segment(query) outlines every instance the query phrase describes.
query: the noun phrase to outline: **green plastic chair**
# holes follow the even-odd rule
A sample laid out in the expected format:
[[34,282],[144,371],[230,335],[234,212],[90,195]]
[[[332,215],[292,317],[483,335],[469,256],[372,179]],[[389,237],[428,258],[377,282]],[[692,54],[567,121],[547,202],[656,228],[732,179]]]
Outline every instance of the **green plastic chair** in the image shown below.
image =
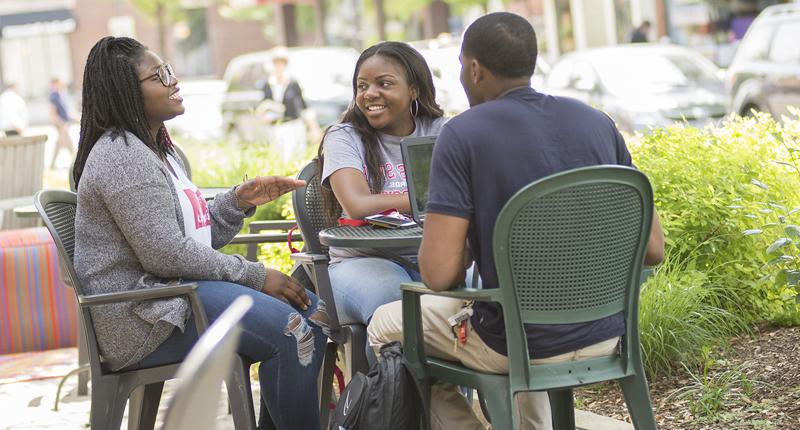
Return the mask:
[[[173,378],[181,363],[174,363],[139,369],[111,371],[101,357],[90,309],[95,306],[131,301],[141,301],[180,296],[185,296],[189,299],[198,334],[202,334],[208,325],[207,317],[197,292],[197,283],[191,283],[121,292],[88,295],[83,289],[74,270],[73,263],[75,240],[75,221],[77,206],[77,194],[61,190],[43,190],[34,195],[34,203],[57,247],[65,283],[73,288],[77,299],[79,315],[87,344],[91,382],[91,401],[90,426],[97,429],[118,430],[121,426],[126,404],[128,404],[128,429],[153,430],[164,383]],[[250,360],[238,355],[234,359],[234,368],[226,380],[235,429],[255,429],[256,425],[249,375]]]
[[[425,385],[437,380],[475,388],[482,393],[494,429],[519,429],[514,394],[526,391],[549,391],[555,429],[575,429],[572,388],[603,381],[617,380],[622,388],[634,426],[638,429],[657,429],[641,358],[637,316],[641,272],[653,214],[652,189],[645,175],[633,169],[619,166],[593,166],[559,173],[529,184],[514,195],[501,210],[494,227],[493,252],[500,288],[483,290],[466,288],[435,292],[418,283],[402,284],[405,355]],[[420,294],[432,294],[455,298],[497,302],[502,305],[508,347],[509,375],[482,373],[451,362],[426,356],[420,319]],[[551,364],[531,365],[524,324],[565,324],[591,321],[624,312],[626,327],[620,355]]]

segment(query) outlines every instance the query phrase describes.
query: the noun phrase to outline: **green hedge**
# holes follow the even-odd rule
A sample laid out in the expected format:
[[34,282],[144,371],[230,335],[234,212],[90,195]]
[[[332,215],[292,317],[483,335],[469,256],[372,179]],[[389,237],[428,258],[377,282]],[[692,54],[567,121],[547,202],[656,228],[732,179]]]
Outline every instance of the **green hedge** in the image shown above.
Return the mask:
[[665,231],[666,260],[642,288],[640,312],[642,347],[650,373],[667,371],[675,364],[700,365],[704,350],[726,343],[728,335],[744,331],[758,321],[796,324],[800,320],[797,306],[785,287],[774,281],[765,251],[772,239],[763,235],[744,235],[745,231],[762,227],[773,205],[790,208],[800,205],[800,177],[783,164],[789,155],[784,143],[798,140],[797,121],[784,128],[766,116],[728,119],[719,126],[699,129],[679,125],[651,131],[628,139],[635,165],[648,175],[654,189],[655,203]]

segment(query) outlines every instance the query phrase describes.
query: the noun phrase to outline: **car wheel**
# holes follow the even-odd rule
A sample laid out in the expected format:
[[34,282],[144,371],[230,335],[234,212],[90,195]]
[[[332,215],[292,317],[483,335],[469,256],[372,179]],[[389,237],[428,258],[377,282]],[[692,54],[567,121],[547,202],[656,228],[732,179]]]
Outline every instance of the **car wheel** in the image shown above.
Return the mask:
[[740,112],[740,116],[748,118],[750,117],[754,117],[755,116],[755,112],[759,112],[763,111],[756,105],[751,103],[749,103],[742,108]]

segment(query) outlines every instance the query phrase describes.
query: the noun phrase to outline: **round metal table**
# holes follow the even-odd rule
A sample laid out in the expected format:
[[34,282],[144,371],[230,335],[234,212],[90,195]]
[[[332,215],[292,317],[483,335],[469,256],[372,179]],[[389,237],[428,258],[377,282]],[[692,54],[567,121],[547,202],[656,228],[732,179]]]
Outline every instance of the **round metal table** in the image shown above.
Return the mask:
[[337,226],[320,231],[319,238],[322,245],[347,248],[366,248],[377,249],[419,247],[422,237],[423,229],[419,226],[393,229],[369,226]]
[[407,268],[418,272],[419,268],[415,260],[409,259],[393,252],[392,248],[418,248],[421,242],[423,230],[421,226],[408,227],[392,229],[367,225],[369,226],[337,226],[320,231],[319,239],[322,244],[328,246],[347,248],[367,248],[377,255],[388,259]]

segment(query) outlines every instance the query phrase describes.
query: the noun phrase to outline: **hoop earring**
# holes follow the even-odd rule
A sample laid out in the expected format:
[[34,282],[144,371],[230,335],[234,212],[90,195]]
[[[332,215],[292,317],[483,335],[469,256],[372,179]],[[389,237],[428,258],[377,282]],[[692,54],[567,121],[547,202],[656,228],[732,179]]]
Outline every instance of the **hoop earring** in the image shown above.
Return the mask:
[[418,114],[419,108],[419,104],[418,99],[414,99],[411,104],[410,106],[410,110],[412,117],[416,118]]

